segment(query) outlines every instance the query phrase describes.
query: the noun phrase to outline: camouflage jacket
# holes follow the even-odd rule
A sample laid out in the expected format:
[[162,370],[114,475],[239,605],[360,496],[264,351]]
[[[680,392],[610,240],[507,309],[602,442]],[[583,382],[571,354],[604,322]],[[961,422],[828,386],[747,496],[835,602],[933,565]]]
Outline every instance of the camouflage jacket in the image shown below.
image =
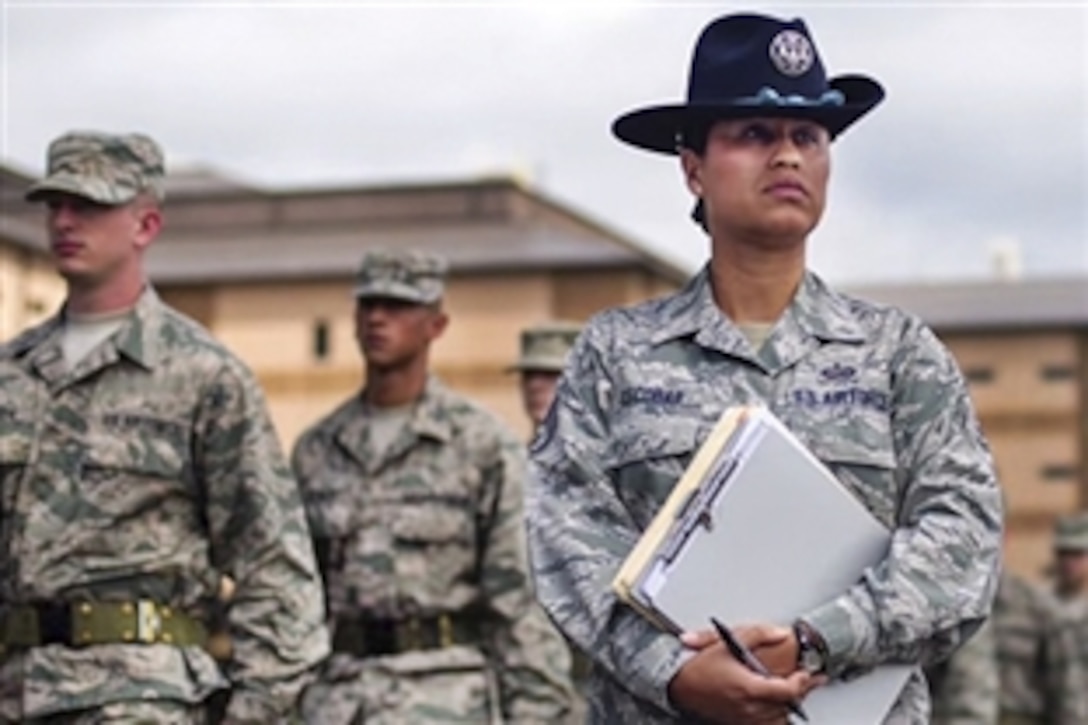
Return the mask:
[[[525,448],[495,417],[431,378],[405,426],[386,450],[374,450],[369,441],[368,411],[361,395],[354,396],[300,436],[292,455],[312,531],[321,551],[331,551],[326,569],[327,604],[331,617],[399,619],[447,614],[477,617],[484,633],[480,647],[458,646],[381,658],[419,663],[416,674],[463,668],[480,670],[489,659],[497,676],[503,719],[520,722],[557,722],[570,707],[569,655],[563,641],[534,600],[528,569],[523,528]],[[351,655],[335,655],[330,663],[340,673],[352,669]],[[417,721],[430,721],[422,712]]]
[[[271,722],[289,709],[327,651],[320,583],[298,491],[268,416],[263,397],[248,369],[194,322],[166,306],[148,288],[123,326],[70,371],[60,350],[64,319],[59,315],[0,348],[0,363],[6,371],[0,390],[0,607],[40,602],[152,600],[201,618],[216,591],[221,572],[237,581],[237,597],[231,613],[235,653],[226,672],[234,689],[229,711],[232,722]],[[227,684],[212,658],[200,647],[118,644],[77,649],[51,645],[8,656],[0,667],[0,721],[15,709],[19,717],[40,717],[121,700],[160,697],[195,703]]]
[[1077,655],[1076,621],[1062,609],[1057,599],[1042,588],[1010,573],[1002,576],[993,612],[993,621],[1001,679],[1001,711],[1008,714],[1030,716],[1052,725],[1069,725],[1088,722],[1088,675]]
[[998,723],[1000,691],[1000,681],[995,638],[991,618],[947,660],[927,667],[925,673],[930,685],[933,703],[933,725],[994,725]]
[[[594,722],[679,723],[666,685],[689,655],[674,636],[659,631],[617,600],[609,586],[615,573],[726,406],[760,401],[789,426],[895,536],[886,560],[849,591],[804,616],[828,641],[831,676],[888,662],[928,664],[948,656],[988,615],[997,581],[1002,525],[1001,502],[988,447],[981,435],[964,382],[950,354],[921,322],[901,311],[836,294],[809,272],[764,346],[757,353],[715,304],[706,269],[674,296],[596,315],[576,345],[545,425],[534,444],[528,514],[530,551],[540,599],[556,623],[595,661],[591,708]],[[920,668],[909,682],[887,722],[927,723],[931,701]]]

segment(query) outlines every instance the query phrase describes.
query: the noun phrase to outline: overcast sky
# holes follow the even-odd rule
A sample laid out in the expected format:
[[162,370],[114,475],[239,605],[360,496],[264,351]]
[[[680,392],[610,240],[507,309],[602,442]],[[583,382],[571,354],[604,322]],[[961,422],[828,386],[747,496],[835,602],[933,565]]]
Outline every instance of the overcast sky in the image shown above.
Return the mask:
[[790,4],[541,2],[537,3],[111,3],[2,0],[0,160],[40,174],[48,140],[71,127],[146,131],[162,142],[172,165],[203,163],[244,181],[271,187],[442,180],[516,171],[547,193],[693,269],[706,257],[706,239],[686,217],[691,204],[674,159],[635,150],[616,141],[608,129],[616,115],[638,106],[683,99],[694,39],[709,20],[728,10],[758,10],[805,18],[830,73],[868,72],[886,85],[888,100],[835,142],[830,206],[811,244],[811,265],[836,283],[988,276],[993,248],[1018,246],[1027,276],[1088,275],[1088,9],[1085,3],[794,3]]

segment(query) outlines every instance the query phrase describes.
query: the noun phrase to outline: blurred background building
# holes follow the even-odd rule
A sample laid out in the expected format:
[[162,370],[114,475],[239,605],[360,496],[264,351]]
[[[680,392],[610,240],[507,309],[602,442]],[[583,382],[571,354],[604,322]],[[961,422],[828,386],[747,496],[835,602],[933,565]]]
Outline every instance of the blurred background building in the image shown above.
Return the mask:
[[[583,319],[604,307],[635,302],[676,290],[689,274],[626,237],[508,176],[429,184],[270,191],[245,186],[207,169],[196,168],[171,176],[166,230],[150,251],[149,268],[160,295],[208,327],[254,369],[267,394],[278,429],[288,447],[305,427],[362,384],[360,364],[353,336],[351,278],[364,248],[401,246],[438,251],[450,260],[452,273],[446,300],[453,324],[434,350],[434,368],[449,384],[480,400],[527,437],[514,380],[503,372],[517,355],[518,331],[525,325],[550,318]],[[1088,506],[1088,278],[1022,279],[1010,249],[995,257],[995,278],[972,282],[856,287],[848,291],[915,311],[937,331],[961,364],[994,452],[1008,502],[1009,568],[1038,580],[1050,560],[1050,529],[1054,516]],[[46,254],[40,212],[20,200],[30,176],[0,165],[0,341],[53,313],[63,297],[63,283],[53,274]]]
[[[289,447],[302,430],[361,386],[361,366],[353,330],[353,276],[365,248],[404,247],[431,251],[444,255],[452,266],[446,301],[453,322],[433,350],[433,369],[449,384],[467,393],[503,417],[527,438],[530,428],[522,412],[515,379],[503,370],[517,358],[520,328],[550,318],[581,320],[607,306],[632,303],[676,289],[688,274],[569,207],[554,202],[511,178],[488,178],[446,183],[273,192],[245,187],[206,170],[197,169],[170,178],[165,230],[148,254],[149,273],[163,299],[201,322],[254,369],[267,395],[278,430]],[[0,339],[54,311],[64,289],[49,269],[40,210],[20,200],[31,177],[6,169],[0,220],[1,260]],[[8,288],[8,278],[25,280]]]

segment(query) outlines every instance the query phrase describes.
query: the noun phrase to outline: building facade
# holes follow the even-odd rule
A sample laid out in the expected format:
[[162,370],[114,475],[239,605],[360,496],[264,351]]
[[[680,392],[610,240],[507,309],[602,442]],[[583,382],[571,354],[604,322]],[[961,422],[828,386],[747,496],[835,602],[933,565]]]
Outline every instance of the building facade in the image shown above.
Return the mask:
[[25,187],[26,177],[0,165],[0,341],[8,339],[24,328],[37,323],[55,312],[64,297],[64,285],[53,269],[41,238],[39,216],[32,212],[19,217],[6,212],[24,207],[20,192]]
[[1083,278],[993,281],[871,287],[854,290],[857,294],[903,307],[918,314],[933,327],[957,359],[970,386],[971,395],[994,455],[1007,506],[1006,566],[1037,581],[1045,576],[1052,560],[1051,530],[1055,517],[1088,507],[1088,279]]
[[[250,188],[204,172],[169,179],[165,230],[149,250],[147,263],[154,286],[165,300],[202,323],[253,368],[267,395],[277,428],[288,447],[309,424],[362,386],[362,368],[354,336],[352,287],[354,274],[365,249],[410,248],[439,253],[450,261],[451,272],[445,304],[452,321],[433,351],[432,369],[445,381],[493,410],[527,439],[530,427],[521,410],[516,378],[504,371],[517,357],[518,335],[523,326],[550,319],[584,320],[604,307],[636,302],[674,290],[686,279],[686,272],[565,205],[556,202],[510,178],[487,178],[453,183],[271,192]],[[2,220],[27,231],[31,251],[44,248],[39,212],[17,198],[31,179],[13,174]],[[31,319],[25,314],[10,325],[5,338]],[[51,314],[57,307],[51,299],[42,312]],[[35,264],[46,265],[43,255],[37,254]]]
[[[441,253],[449,259],[452,271],[446,302],[452,323],[433,351],[433,369],[450,385],[478,399],[527,437],[529,428],[520,408],[516,380],[504,371],[517,355],[518,333],[523,326],[550,318],[583,320],[604,307],[633,303],[675,290],[690,274],[585,216],[509,178],[489,178],[452,183],[264,192],[205,171],[170,178],[166,230],[150,249],[148,263],[153,283],[166,300],[201,322],[253,368],[265,389],[279,433],[288,447],[305,427],[364,384],[353,329],[352,277],[364,249],[404,246]],[[1088,506],[1088,278],[864,287],[851,292],[916,312],[937,331],[961,364],[996,460],[1008,507],[1008,567],[1038,580],[1050,561],[1050,531],[1055,516]],[[48,265],[39,212],[20,200],[30,176],[0,167],[3,183],[0,211],[0,341],[55,311],[63,296],[63,285]]]

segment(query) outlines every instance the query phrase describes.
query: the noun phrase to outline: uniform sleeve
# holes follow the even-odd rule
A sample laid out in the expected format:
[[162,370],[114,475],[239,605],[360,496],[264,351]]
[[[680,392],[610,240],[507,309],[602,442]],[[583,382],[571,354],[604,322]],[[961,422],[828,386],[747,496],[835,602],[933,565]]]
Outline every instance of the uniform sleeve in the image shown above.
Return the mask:
[[992,626],[988,623],[982,626],[942,667],[943,676],[935,693],[933,705],[934,723],[940,725],[994,725],[998,724],[1000,684],[996,645]]
[[211,538],[213,565],[236,581],[236,591],[230,614],[233,655],[225,670],[234,687],[226,718],[226,723],[265,723],[279,721],[293,706],[315,668],[328,652],[328,637],[323,620],[323,600],[313,551],[296,483],[287,466],[262,395],[249,373],[226,364],[206,388],[197,420],[196,470],[206,493],[206,516]]
[[641,533],[617,495],[603,463],[609,428],[605,412],[610,383],[604,362],[607,343],[598,326],[590,324],[572,351],[568,368],[559,381],[555,402],[533,446],[527,522],[532,566],[539,599],[553,621],[600,668],[635,697],[675,716],[667,694],[668,683],[691,654],[676,637],[658,629],[628,606],[620,602],[612,591],[611,581]]
[[297,440],[291,455],[291,468],[297,479],[315,555],[326,596],[325,600],[328,607],[328,586],[330,573],[335,567],[336,549],[347,528],[348,508],[342,506],[328,487],[320,485],[321,471],[329,459],[328,448],[319,430],[315,428],[305,431]]
[[517,723],[563,722],[573,705],[573,688],[570,678],[570,655],[565,642],[535,600],[526,552],[524,521],[524,482],[526,472],[524,446],[512,438],[504,438],[499,441],[496,458],[484,467],[484,495],[480,503],[480,531],[484,533],[481,545],[480,581],[487,614],[486,621],[487,649],[489,656],[495,660],[504,722]]
[[1088,616],[1080,617],[1064,610],[1056,601],[1050,617],[1042,617],[1045,623],[1043,630],[1042,683],[1045,690],[1043,699],[1047,706],[1046,721],[1058,725],[1074,725],[1088,722],[1088,672],[1084,659],[1087,652],[1081,654],[1079,634],[1088,638],[1083,632],[1088,631]]
[[927,328],[918,325],[903,332],[902,355],[893,361],[891,419],[901,494],[896,527],[887,557],[844,595],[803,616],[825,639],[829,652],[828,671],[833,675],[886,662],[929,663],[946,658],[989,616],[998,581],[1002,527],[1002,506],[989,449],[982,435],[963,379],[951,355]]

